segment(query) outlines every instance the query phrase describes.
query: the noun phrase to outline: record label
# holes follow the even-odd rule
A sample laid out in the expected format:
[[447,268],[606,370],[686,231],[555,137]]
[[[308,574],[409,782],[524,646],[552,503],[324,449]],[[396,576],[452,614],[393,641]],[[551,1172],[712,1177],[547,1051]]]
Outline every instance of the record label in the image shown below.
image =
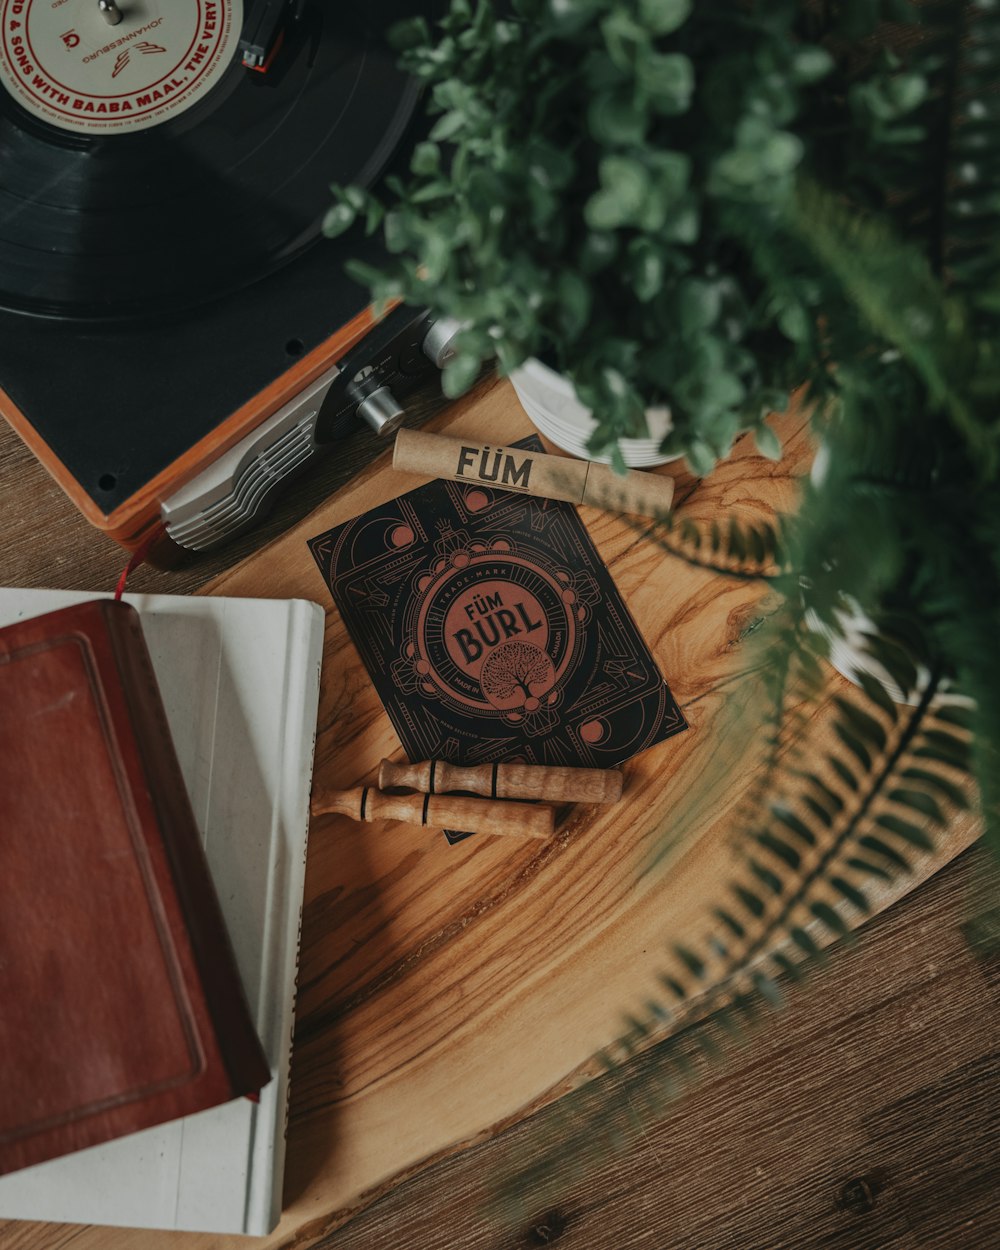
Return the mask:
[[117,0],[122,19],[115,25],[109,24],[96,0],[0,0],[0,81],[30,113],[62,129],[87,134],[136,131],[151,127],[189,108],[221,78],[236,52],[242,23],[242,0]]

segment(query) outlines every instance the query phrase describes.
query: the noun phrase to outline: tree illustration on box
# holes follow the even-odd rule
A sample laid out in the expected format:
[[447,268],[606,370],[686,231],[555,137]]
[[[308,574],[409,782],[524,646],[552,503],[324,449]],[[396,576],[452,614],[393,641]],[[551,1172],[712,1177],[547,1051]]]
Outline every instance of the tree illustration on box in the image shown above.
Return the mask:
[[492,705],[503,711],[522,709],[531,713],[540,707],[542,697],[551,690],[555,677],[555,670],[551,659],[544,651],[529,643],[517,640],[511,640],[497,647],[483,663],[480,675],[480,683],[485,696]]

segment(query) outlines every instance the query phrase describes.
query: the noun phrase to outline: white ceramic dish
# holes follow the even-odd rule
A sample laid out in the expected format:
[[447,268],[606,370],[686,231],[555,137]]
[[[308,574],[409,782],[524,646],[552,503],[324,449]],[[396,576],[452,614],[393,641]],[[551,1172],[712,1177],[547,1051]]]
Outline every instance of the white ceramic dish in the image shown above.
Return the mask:
[[[610,463],[610,454],[594,455],[587,451],[587,442],[596,425],[590,410],[580,403],[569,381],[533,357],[512,373],[510,379],[525,411],[542,434],[562,449],[580,458]],[[631,467],[651,467],[679,457],[664,456],[659,450],[660,441],[671,428],[670,412],[665,407],[647,410],[647,420],[652,435],[647,438],[618,440],[625,464]]]

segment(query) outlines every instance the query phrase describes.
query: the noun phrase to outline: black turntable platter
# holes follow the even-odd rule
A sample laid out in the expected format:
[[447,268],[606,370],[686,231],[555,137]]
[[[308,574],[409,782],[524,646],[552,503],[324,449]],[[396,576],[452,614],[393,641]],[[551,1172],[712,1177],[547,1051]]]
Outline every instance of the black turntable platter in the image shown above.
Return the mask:
[[[266,74],[248,70],[234,53],[241,23],[249,20],[255,4],[228,0],[119,0],[126,19],[119,27],[105,27],[96,0],[64,0],[48,38],[31,40],[32,0],[0,0],[3,21],[0,57],[10,70],[0,89],[0,306],[28,313],[85,319],[151,317],[200,304],[256,282],[302,253],[318,237],[331,181],[370,185],[395,149],[415,104],[415,87],[397,68],[384,31],[406,6],[395,0],[289,4],[282,48]],[[209,84],[195,82],[197,97],[174,106],[204,67],[196,60],[218,55]],[[47,0],[33,0],[38,23],[54,6]],[[166,33],[173,21],[179,43],[176,55]],[[193,38],[179,28],[186,13]]]

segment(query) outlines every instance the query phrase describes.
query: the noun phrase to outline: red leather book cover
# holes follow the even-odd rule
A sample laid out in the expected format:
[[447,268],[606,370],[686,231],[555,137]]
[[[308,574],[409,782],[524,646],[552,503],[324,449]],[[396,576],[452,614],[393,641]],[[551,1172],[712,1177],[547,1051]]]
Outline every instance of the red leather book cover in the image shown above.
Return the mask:
[[[438,758],[466,765],[506,761],[609,768],[686,727],[686,722],[574,506],[483,486],[435,480],[312,539],[309,546],[411,761]],[[542,448],[536,438],[515,445]]]
[[136,614],[127,604],[100,599],[0,629],[0,1063],[0,1174],[197,1111],[257,1090],[270,1079],[268,1067],[251,1021]]

